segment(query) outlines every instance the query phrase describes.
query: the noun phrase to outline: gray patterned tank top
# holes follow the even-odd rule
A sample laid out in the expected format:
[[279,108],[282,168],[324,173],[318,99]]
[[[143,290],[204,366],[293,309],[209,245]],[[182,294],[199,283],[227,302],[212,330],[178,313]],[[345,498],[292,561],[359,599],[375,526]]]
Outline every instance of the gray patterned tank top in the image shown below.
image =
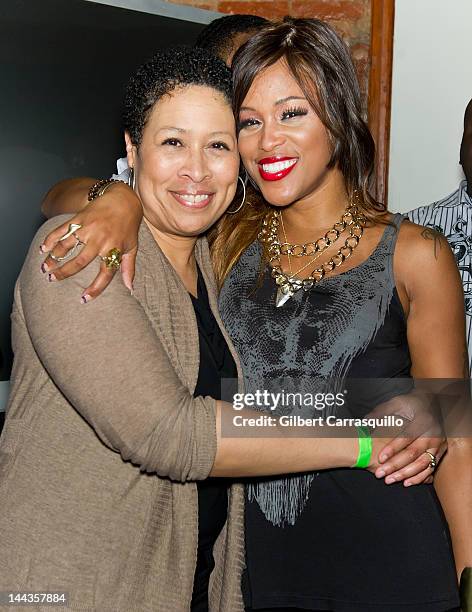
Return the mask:
[[[219,300],[222,319],[240,356],[244,374],[246,390],[267,387],[267,380],[307,380],[319,378],[339,382],[349,377],[390,379],[394,377],[409,376],[411,363],[406,338],[406,324],[394,281],[393,268],[393,256],[398,230],[404,217],[397,213],[385,229],[379,242],[369,257],[356,267],[321,281],[310,292],[298,291],[283,307],[275,308],[276,287],[267,267],[260,280],[261,245],[256,241],[249,246],[231,272],[222,289]],[[314,473],[259,481],[248,484],[248,499],[257,501],[266,518],[275,525],[294,524],[307,501]]]

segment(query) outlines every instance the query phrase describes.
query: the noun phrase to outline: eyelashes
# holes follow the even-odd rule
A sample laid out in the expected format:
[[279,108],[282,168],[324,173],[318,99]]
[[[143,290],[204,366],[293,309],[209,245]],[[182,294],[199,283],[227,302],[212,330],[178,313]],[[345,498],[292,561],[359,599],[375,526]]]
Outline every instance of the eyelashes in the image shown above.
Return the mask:
[[286,110],[282,112],[281,118],[284,119],[291,118],[297,116],[303,116],[307,115],[308,112],[306,108],[298,107],[294,107]]
[[[280,120],[293,119],[291,118],[302,116],[306,116],[308,113],[308,109],[301,107],[292,107],[283,111],[280,115]],[[239,131],[245,128],[260,124],[261,121],[255,118],[248,118],[243,120],[239,120],[238,125],[238,131]]]
[[[183,145],[182,141],[176,138],[166,138],[160,145],[167,145],[175,147],[182,147]],[[230,148],[226,142],[220,141],[210,143],[210,148],[217,150],[225,150],[229,152]]]
[[250,127],[259,123],[260,122],[255,119],[248,119],[244,120],[240,120],[238,123],[238,130],[240,130],[247,127]]
[[230,149],[228,145],[224,142],[220,141],[219,142],[215,142],[211,144],[211,147],[218,150],[225,150],[229,151]]
[[162,145],[181,146],[182,144],[180,140],[175,138],[166,138],[162,143]]

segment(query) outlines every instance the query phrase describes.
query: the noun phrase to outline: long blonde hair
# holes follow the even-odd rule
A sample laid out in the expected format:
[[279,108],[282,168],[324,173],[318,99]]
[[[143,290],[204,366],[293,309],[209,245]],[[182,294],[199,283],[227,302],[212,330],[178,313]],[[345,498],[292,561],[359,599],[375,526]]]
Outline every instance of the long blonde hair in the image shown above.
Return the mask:
[[[294,19],[286,17],[282,22],[267,26],[254,35],[236,54],[233,61],[233,110],[237,121],[242,104],[255,78],[264,70],[283,58],[310,104],[327,129],[333,144],[332,155],[328,167],[339,167],[344,177],[348,196],[352,201],[355,195],[360,208],[368,221],[377,221],[386,213],[386,206],[376,201],[368,191],[374,163],[375,151],[374,141],[362,116],[361,97],[355,70],[347,46],[329,25],[317,19]],[[263,219],[270,207],[255,189],[249,188],[246,203],[238,213],[231,215],[224,215],[209,234],[210,247],[217,280],[220,286],[245,249],[257,238]]]

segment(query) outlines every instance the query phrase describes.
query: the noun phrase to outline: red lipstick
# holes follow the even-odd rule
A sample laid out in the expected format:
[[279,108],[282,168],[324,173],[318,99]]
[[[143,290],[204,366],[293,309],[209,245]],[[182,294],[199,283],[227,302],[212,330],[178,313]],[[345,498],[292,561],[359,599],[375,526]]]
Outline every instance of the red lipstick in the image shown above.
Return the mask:
[[257,162],[260,175],[265,181],[277,181],[286,177],[293,169],[298,162],[298,158],[294,157],[287,157],[276,156],[272,157],[264,158]]

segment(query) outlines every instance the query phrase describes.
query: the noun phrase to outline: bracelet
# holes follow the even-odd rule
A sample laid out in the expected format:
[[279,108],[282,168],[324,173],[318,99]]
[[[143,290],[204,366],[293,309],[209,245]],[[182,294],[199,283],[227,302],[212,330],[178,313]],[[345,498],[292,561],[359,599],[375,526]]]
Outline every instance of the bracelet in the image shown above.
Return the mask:
[[98,181],[89,189],[88,196],[88,201],[91,202],[104,194],[107,189],[113,184],[119,182],[123,182],[116,179],[103,179]]
[[368,467],[370,463],[372,454],[372,439],[369,428],[365,427],[357,427],[358,436],[359,450],[357,461],[354,467],[364,469]]

